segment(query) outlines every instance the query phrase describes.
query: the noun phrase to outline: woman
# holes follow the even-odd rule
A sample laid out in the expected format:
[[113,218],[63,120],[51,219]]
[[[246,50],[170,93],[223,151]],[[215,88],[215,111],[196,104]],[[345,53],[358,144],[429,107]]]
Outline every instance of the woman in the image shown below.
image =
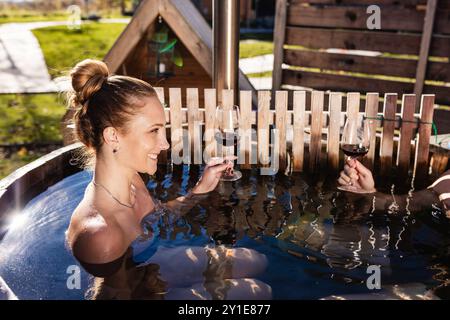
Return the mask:
[[[165,133],[165,116],[163,108],[154,89],[147,83],[141,80],[124,76],[111,76],[105,63],[94,60],[84,60],[76,65],[71,73],[73,91],[70,101],[71,107],[76,109],[74,117],[76,135],[93,157],[93,181],[87,186],[84,197],[73,213],[67,233],[67,242],[74,255],[89,273],[99,276],[109,276],[121,268],[126,253],[131,244],[143,234],[143,219],[158,220],[156,216],[168,211],[176,217],[184,213],[195,203],[197,195],[205,194],[215,189],[223,172],[228,169],[232,169],[232,161],[226,161],[234,158],[217,159],[206,166],[202,177],[188,195],[163,204],[151,197],[143,181],[138,173],[154,174],[157,169],[157,160],[160,152],[169,148]],[[252,274],[252,263],[266,263],[264,256],[253,251],[244,276]],[[208,261],[208,249],[197,250],[202,257],[194,261]],[[164,256],[158,263],[169,264],[163,258],[170,255],[156,251],[155,256]],[[233,259],[236,255],[236,249],[232,249],[227,256]],[[201,270],[207,266],[195,266],[191,267]]]

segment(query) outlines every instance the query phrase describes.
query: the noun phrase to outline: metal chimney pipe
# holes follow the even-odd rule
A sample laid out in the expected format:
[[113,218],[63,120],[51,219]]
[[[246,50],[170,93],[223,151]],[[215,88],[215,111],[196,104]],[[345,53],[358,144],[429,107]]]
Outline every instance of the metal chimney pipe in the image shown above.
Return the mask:
[[234,89],[234,103],[237,103],[239,87],[238,88],[239,64],[239,25],[240,21],[239,8],[239,0],[213,0],[213,85],[217,90],[219,104],[222,104],[222,89]]

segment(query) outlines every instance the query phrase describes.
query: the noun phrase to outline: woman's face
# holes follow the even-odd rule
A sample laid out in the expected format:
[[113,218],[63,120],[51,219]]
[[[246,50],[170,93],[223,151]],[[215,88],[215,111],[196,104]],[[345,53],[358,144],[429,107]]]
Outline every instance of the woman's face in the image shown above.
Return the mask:
[[127,132],[123,134],[119,134],[120,148],[117,153],[121,163],[128,167],[132,168],[136,171],[143,173],[154,174],[157,169],[157,158],[162,150],[167,150],[170,146],[166,139],[165,118],[164,110],[158,98],[154,97],[144,98],[144,106],[140,108],[138,113],[132,116],[130,120],[127,124]]

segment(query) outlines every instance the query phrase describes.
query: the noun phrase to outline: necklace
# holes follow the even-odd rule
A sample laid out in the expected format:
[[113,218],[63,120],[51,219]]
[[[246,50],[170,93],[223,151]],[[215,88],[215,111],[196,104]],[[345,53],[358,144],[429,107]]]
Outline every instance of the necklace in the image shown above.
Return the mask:
[[135,203],[135,202],[131,205],[127,204],[122,202],[113,195],[106,187],[99,183],[95,182],[95,180],[92,180],[93,184],[96,186],[102,187],[113,199],[121,205],[126,207],[129,208],[133,208]]

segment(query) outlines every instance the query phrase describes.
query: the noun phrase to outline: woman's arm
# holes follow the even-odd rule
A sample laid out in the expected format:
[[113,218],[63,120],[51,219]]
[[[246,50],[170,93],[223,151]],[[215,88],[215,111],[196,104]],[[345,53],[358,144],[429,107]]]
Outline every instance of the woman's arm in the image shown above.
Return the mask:
[[362,165],[359,161],[352,159],[347,162],[338,179],[338,184],[347,186],[351,192],[362,194],[370,194],[374,197],[367,197],[372,200],[372,208],[376,210],[385,210],[392,213],[399,212],[408,212],[410,213],[422,211],[430,208],[432,204],[439,203],[439,199],[434,191],[430,189],[427,189],[403,195],[398,195],[381,193],[376,190],[374,180],[371,171]]
[[391,213],[403,212],[412,213],[419,212],[430,208],[432,204],[440,203],[437,195],[433,191],[428,189],[424,189],[416,192],[411,192],[410,194],[402,195],[387,194],[379,192],[373,193],[375,210],[385,210]]
[[182,196],[168,202],[163,205],[179,218],[188,212],[201,200],[207,197],[210,192],[215,189],[224,171],[233,167],[233,162],[231,162],[237,158],[235,156],[223,157],[225,158],[217,157],[212,159],[206,166],[202,176],[196,185],[186,196]]
[[208,197],[208,194],[196,194],[191,191],[187,195],[179,197],[173,200],[167,202],[161,205],[177,218],[181,217],[191,210],[199,201]]

